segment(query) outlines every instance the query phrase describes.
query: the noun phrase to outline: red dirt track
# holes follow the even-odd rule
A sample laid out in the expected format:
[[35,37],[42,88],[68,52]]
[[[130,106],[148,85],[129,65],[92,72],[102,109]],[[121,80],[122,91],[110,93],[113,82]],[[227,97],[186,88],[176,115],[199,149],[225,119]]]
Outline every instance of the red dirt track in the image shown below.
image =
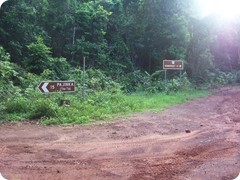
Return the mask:
[[137,180],[141,179],[186,180],[230,180],[235,178],[240,172],[240,87],[226,87],[220,89],[211,96],[191,101],[181,105],[177,105],[159,113],[141,113],[122,118],[116,118],[117,123],[101,125],[60,127],[43,126],[31,123],[11,123],[0,125],[0,172],[7,180],[77,180],[126,179]]

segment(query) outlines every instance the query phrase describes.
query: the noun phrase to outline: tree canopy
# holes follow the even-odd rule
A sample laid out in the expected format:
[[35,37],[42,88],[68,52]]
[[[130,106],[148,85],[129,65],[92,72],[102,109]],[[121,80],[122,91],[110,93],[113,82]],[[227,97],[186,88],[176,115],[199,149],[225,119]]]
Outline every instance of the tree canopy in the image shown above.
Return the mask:
[[53,69],[58,65],[58,61],[67,68],[81,66],[84,56],[87,60],[87,67],[99,69],[114,78],[138,70],[144,72],[153,73],[162,69],[162,60],[167,59],[173,60],[180,59],[185,62],[187,75],[194,80],[204,82],[209,78],[208,73],[219,71],[228,72],[238,71],[240,67],[240,37],[239,33],[240,29],[240,24],[237,20],[230,23],[223,23],[213,16],[209,16],[201,19],[195,18],[193,14],[195,6],[192,5],[191,1],[167,0],[63,0],[57,1],[53,0],[9,0],[3,4],[0,10],[0,46],[11,56],[10,61],[24,68],[32,73],[40,74],[46,69]]
[[[134,112],[145,109],[144,101],[155,94],[147,103],[150,108],[157,107],[161,109],[166,106],[157,104],[167,97],[167,104],[174,102],[181,102],[185,99],[189,99],[194,93],[199,93],[198,89],[215,87],[220,85],[240,83],[240,21],[236,20],[223,21],[217,16],[213,14],[199,18],[194,2],[198,0],[67,0],[8,0],[0,8],[0,122],[12,120],[36,119],[45,124],[66,124],[85,123],[92,119],[100,119],[121,113]],[[41,82],[60,81],[71,81],[75,81],[77,91],[66,94],[62,92],[47,95],[37,90]],[[184,68],[181,72],[174,70],[163,71],[163,60],[183,60]],[[62,99],[71,100],[71,106],[66,107],[60,103]],[[82,68],[84,60],[86,60],[86,67]]]

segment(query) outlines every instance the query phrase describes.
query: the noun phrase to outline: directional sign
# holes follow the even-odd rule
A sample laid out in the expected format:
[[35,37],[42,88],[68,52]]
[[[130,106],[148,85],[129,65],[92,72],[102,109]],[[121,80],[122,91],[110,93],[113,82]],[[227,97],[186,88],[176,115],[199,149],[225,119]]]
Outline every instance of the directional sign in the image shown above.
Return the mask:
[[183,61],[181,60],[164,60],[163,63],[163,69],[167,69],[166,70],[168,69],[175,70],[183,70]]
[[55,81],[51,82],[41,82],[39,86],[38,85],[39,90],[43,93],[62,92],[75,92],[75,82],[73,81]]

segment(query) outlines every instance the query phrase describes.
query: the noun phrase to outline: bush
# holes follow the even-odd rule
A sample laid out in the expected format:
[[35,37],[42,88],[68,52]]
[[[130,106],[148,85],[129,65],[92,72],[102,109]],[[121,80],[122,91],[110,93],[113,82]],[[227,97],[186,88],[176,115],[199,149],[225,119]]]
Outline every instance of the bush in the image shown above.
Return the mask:
[[57,109],[57,116],[52,116],[48,117],[44,116],[42,119],[42,123],[47,125],[52,124],[82,124],[87,122],[91,120],[92,119],[96,119],[94,120],[106,118],[113,116],[114,114],[130,112],[136,109],[137,104],[129,100],[127,96],[126,96],[121,93],[113,93],[105,91],[101,91],[99,92],[95,92],[90,95],[85,101],[81,101],[81,100],[76,98],[76,96],[68,95],[68,99],[71,101],[71,105],[69,107],[65,106],[58,106]]
[[123,91],[128,93],[130,92],[141,91],[143,90],[151,84],[151,79],[150,75],[146,72],[144,73],[138,70],[127,74],[122,75],[117,81],[122,85],[122,89]]
[[29,116],[30,119],[39,119],[49,117],[56,117],[58,113],[58,104],[52,101],[50,100],[52,99],[43,98],[45,99],[35,99],[35,100],[31,105],[31,112]]
[[68,80],[69,80],[70,76],[70,71],[71,67],[70,65],[65,58],[51,58],[51,64],[50,68],[51,68],[54,74],[54,75],[53,79]]
[[98,91],[118,92],[119,92],[121,88],[120,84],[119,84],[115,82],[109,77],[106,76],[101,70],[93,69],[88,69],[86,72],[85,80],[87,89],[91,92]]
[[49,68],[50,66],[51,68],[51,58],[50,53],[51,55],[51,49],[44,44],[43,39],[43,38],[39,36],[37,37],[36,38],[36,42],[32,43],[27,46],[28,50],[29,56],[24,62],[26,67],[28,70],[29,71],[36,74],[41,74],[44,70]]
[[25,113],[29,111],[30,111],[30,105],[31,101],[30,100],[23,97],[17,97],[19,98],[14,98],[10,100],[8,100],[5,104],[6,109],[4,110],[8,113]]
[[[176,91],[189,87],[189,82],[185,75],[183,79],[176,78],[166,82],[162,80],[162,71],[158,71],[151,75],[146,72],[135,71],[118,78],[118,82],[114,81],[102,71],[97,69],[87,69],[85,76],[86,92],[87,96],[83,99],[80,89],[83,75],[83,71],[79,68],[71,68],[65,58],[50,58],[49,54],[49,50],[40,39],[35,43],[28,46],[29,50],[31,50],[33,57],[38,58],[39,61],[45,58],[45,65],[48,64],[51,69],[40,67],[37,72],[33,69],[33,73],[27,73],[23,70],[15,65],[7,61],[0,61],[2,63],[0,67],[0,97],[3,102],[0,107],[0,114],[1,120],[40,119],[43,124],[80,124],[85,123],[93,119],[101,119],[124,113],[131,112],[139,109],[142,104],[139,100],[132,101],[128,96],[124,95],[122,89],[126,92],[139,91],[146,91],[149,93],[154,93]],[[41,81],[52,81],[57,79],[66,80],[70,79],[75,81],[79,90],[77,92],[69,94],[54,93],[50,94],[42,94],[37,88]],[[67,107],[59,104],[60,99],[67,99],[71,101],[71,105]]]
[[208,74],[208,82],[211,87],[216,87],[229,84],[233,85],[234,84],[238,83],[238,72],[231,72],[227,73],[219,70],[216,70],[212,72],[208,71],[207,76]]
[[157,71],[152,74],[151,75],[146,72],[142,73],[139,71],[135,71],[126,75],[120,78],[123,83],[123,90],[126,92],[132,92],[139,91],[137,92],[145,91],[149,93],[169,92],[173,91],[173,92],[185,90],[193,88],[191,83],[188,79],[186,73],[183,74],[181,78],[177,77],[174,78],[170,80],[165,81],[164,78],[164,71],[160,70],[161,71]]

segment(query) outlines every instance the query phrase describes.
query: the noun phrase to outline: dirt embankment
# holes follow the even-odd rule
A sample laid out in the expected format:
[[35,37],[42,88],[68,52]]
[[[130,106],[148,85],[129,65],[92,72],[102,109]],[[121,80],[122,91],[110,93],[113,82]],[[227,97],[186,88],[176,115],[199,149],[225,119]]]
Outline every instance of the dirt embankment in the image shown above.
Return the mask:
[[236,177],[240,171],[240,87],[231,87],[221,89],[212,96],[188,102],[182,105],[176,105],[161,113],[144,113],[136,114],[130,117],[122,118],[118,118],[116,123],[108,125],[96,126],[53,127],[49,127],[26,123],[10,124],[0,125],[0,171],[4,177],[10,180],[64,180],[95,179],[99,180],[104,179],[138,179],[210,180],[230,180]]

